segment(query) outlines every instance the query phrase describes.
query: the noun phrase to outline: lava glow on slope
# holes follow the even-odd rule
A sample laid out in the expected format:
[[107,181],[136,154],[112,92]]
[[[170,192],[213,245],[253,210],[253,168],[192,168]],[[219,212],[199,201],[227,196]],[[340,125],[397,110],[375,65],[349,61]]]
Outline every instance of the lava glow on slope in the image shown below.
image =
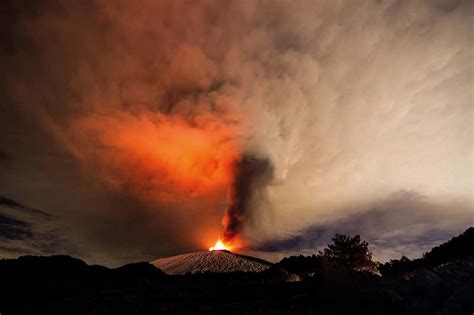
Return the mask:
[[213,247],[212,245],[209,249],[209,251],[219,250],[223,250],[232,251],[230,246],[229,246],[225,244],[219,239]]

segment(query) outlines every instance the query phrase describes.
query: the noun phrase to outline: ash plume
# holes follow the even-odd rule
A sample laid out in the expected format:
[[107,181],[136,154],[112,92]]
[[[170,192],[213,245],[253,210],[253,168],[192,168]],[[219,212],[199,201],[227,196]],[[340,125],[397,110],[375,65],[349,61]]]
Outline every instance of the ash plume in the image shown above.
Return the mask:
[[251,210],[252,206],[255,205],[254,198],[258,196],[258,192],[267,188],[273,178],[273,166],[271,162],[268,158],[262,158],[252,155],[245,155],[235,163],[234,180],[230,189],[228,196],[230,204],[227,209],[223,222],[225,229],[223,236],[224,241],[230,243],[237,237],[242,230],[246,218]]

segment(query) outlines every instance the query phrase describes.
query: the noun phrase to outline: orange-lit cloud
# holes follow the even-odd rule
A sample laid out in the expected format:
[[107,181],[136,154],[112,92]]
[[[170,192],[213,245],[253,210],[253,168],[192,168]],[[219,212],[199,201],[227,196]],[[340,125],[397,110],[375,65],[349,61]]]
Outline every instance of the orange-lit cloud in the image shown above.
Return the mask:
[[232,177],[232,162],[239,156],[238,127],[224,124],[222,118],[208,113],[197,116],[191,121],[179,116],[170,116],[144,110],[137,114],[126,112],[116,112],[112,115],[91,115],[76,120],[72,126],[74,143],[84,150],[79,153],[85,167],[94,169],[94,174],[108,183],[119,188],[123,186],[141,197],[170,202],[176,199],[176,193],[191,197],[209,196],[227,189]]

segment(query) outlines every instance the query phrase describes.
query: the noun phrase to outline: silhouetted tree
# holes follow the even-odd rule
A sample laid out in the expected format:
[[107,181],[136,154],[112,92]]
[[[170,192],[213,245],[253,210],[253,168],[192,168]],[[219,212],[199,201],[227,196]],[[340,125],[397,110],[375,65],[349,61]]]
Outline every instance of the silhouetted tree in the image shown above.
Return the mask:
[[377,272],[377,264],[372,261],[372,254],[368,248],[368,242],[362,241],[359,235],[351,237],[345,235],[337,234],[333,237],[333,243],[329,245],[318,254],[322,256],[331,267],[337,269],[348,269],[361,270],[373,272]]

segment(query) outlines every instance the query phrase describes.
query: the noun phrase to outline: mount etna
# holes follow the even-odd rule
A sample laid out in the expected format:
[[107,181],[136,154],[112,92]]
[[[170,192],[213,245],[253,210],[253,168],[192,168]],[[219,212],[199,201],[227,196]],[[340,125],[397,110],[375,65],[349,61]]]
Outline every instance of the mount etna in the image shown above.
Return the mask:
[[209,272],[213,273],[236,272],[260,272],[270,268],[272,264],[266,261],[253,257],[236,254],[229,251],[221,250],[211,250],[213,251],[188,253],[165,258],[161,258],[151,262],[155,266],[167,274],[174,275],[181,275],[189,273],[202,273]]

